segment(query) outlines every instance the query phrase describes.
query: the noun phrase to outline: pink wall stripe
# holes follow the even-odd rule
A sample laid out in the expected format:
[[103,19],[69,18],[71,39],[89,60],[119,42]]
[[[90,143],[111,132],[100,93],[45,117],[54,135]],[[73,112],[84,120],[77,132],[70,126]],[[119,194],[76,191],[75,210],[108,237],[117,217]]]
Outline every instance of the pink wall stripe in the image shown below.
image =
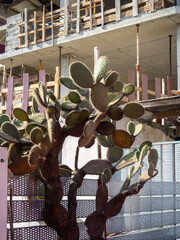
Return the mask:
[[[39,81],[43,82],[45,84],[46,83],[45,76],[45,70],[40,70],[39,73]],[[40,112],[43,113],[44,113],[44,107],[40,105],[39,106]]]
[[[128,83],[133,83],[131,84],[135,85],[135,72],[134,72],[130,70],[128,72]],[[135,99],[135,92],[128,97],[129,101],[134,101]]]
[[3,240],[7,240],[7,187],[8,181],[7,183],[8,175],[8,150],[5,148],[0,148],[0,201],[1,205],[0,210],[0,239]]
[[142,100],[148,100],[148,76],[144,74],[142,74]]
[[12,112],[12,107],[13,93],[13,77],[9,77],[8,80],[8,86],[7,99],[7,103],[6,114],[8,114],[11,118]]
[[172,89],[173,91],[173,80],[171,76],[167,76],[167,94],[168,96],[172,96],[173,95],[171,91]]
[[27,73],[28,74],[23,74],[23,94],[22,105],[22,109],[26,111],[27,113],[28,104],[28,100],[29,86],[29,74]]
[[161,98],[161,79],[156,77],[155,80],[155,92],[156,98]]

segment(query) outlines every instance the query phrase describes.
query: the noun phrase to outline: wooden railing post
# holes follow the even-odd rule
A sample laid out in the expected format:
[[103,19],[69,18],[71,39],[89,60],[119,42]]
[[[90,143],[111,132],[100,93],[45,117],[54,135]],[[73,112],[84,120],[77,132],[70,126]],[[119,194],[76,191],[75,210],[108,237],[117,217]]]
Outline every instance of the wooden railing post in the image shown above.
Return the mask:
[[120,21],[121,17],[121,5],[120,0],[115,0],[116,16],[116,22]]
[[[135,85],[135,72],[129,70],[128,73],[128,83],[133,83],[131,84]],[[133,93],[128,97],[129,101],[134,101],[135,99],[135,92]]]
[[89,10],[90,18],[90,29],[94,28],[93,27],[93,23],[92,12],[92,0],[90,0]]
[[104,4],[103,0],[101,0],[101,21],[102,29],[104,29]]
[[155,97],[157,98],[161,98],[161,79],[156,77],[155,80]]
[[67,0],[65,0],[64,7],[64,35],[66,36],[68,33],[68,5]]
[[133,10],[133,17],[134,17],[138,15],[138,1],[136,0],[132,0]]
[[148,76],[144,74],[142,74],[142,100],[148,100]]
[[24,11],[25,25],[25,46],[27,49],[29,45],[28,34],[28,19],[27,12],[27,8],[25,8]]
[[77,0],[77,15],[76,28],[76,33],[79,33],[80,31],[80,0]]
[[43,5],[43,11],[42,15],[43,13],[42,18],[42,40],[44,43],[45,39],[45,5]]
[[37,14],[35,10],[34,13],[34,44],[37,44]]
[[7,103],[6,114],[9,115],[10,119],[11,118],[12,112],[12,108],[13,94],[13,77],[9,77],[8,80],[8,86],[7,99]]
[[2,240],[6,240],[7,238],[7,203],[7,199],[8,177],[8,150],[5,148],[0,148],[0,185],[0,201],[1,205],[0,210],[0,220],[1,238]]
[[29,74],[27,73],[28,74],[23,74],[23,94],[22,105],[22,109],[27,112],[28,105],[28,101],[29,87]]
[[[39,73],[39,81],[44,82],[42,83],[46,84],[45,74],[45,70],[40,70]],[[40,105],[39,104],[40,113],[44,113],[44,107]]]

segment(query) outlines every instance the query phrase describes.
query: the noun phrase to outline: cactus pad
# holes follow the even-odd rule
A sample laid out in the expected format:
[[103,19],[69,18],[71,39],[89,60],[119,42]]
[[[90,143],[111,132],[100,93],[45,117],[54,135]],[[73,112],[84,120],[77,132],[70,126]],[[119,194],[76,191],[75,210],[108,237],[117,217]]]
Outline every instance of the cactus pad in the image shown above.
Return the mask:
[[72,78],[66,76],[62,76],[60,77],[60,81],[66,88],[67,86],[67,88],[72,90],[77,89],[77,85],[73,82]]
[[72,78],[75,83],[76,84],[80,87],[85,88],[91,88],[93,84],[93,77],[91,72],[89,68],[84,64],[80,62],[76,61],[70,65],[70,74]]
[[150,166],[151,163],[153,163],[155,169],[157,164],[158,158],[158,153],[156,149],[154,148],[153,148],[149,150],[147,155],[147,159]]
[[1,127],[2,132],[10,136],[15,139],[19,142],[21,137],[20,138],[20,134],[17,128],[16,127],[16,126],[9,122],[4,122]]
[[40,124],[43,124],[44,123],[46,119],[44,114],[40,113],[36,113],[32,115],[29,115],[29,118],[30,120]]
[[28,115],[27,114],[23,109],[19,108],[15,108],[13,111],[13,113],[14,117],[21,121],[28,121]]
[[81,102],[81,99],[78,93],[74,91],[70,91],[68,94],[68,96],[69,100],[73,103],[76,103],[77,104]]
[[34,128],[33,128],[30,134],[30,138],[31,140],[34,144],[38,144],[42,141],[43,137],[43,133],[41,129],[42,128],[36,127]]
[[94,85],[93,86],[91,90],[90,95],[91,101],[94,107],[101,112],[106,112],[108,104],[109,99],[108,98],[108,90],[103,83],[100,82]]
[[127,126],[127,130],[129,134],[134,135],[135,129],[135,125],[133,121],[129,121],[131,122],[128,122]]
[[72,169],[70,168],[66,165],[60,164],[58,168],[58,170],[60,177],[71,177],[72,173]]
[[81,112],[77,110],[74,110],[70,112],[67,116],[65,121],[67,126],[72,126],[76,124],[77,122],[78,121],[79,121],[81,114]]
[[0,127],[1,129],[1,125],[5,122],[10,122],[10,119],[8,115],[7,114],[4,114],[0,115]]
[[110,100],[109,107],[114,106],[118,106],[123,102],[121,101],[124,96],[124,94],[122,93],[117,94],[111,101]]
[[44,103],[45,102],[46,103],[47,90],[45,84],[44,83],[40,81],[39,84],[39,92],[40,96]]
[[123,149],[116,146],[113,146],[109,147],[106,156],[107,154],[107,158],[110,163],[113,163],[117,161],[122,157],[123,153]]
[[149,165],[148,170],[148,174],[151,178],[152,177],[155,169],[154,163],[153,165],[152,161]]
[[116,121],[122,119],[123,115],[123,111],[120,107],[114,106],[115,107],[110,107],[107,112],[107,114],[111,119]]
[[101,184],[100,184],[97,190],[96,195],[96,210],[97,212],[101,211],[104,206],[106,203],[108,199],[108,191],[107,186],[103,183]]
[[39,146],[35,145],[31,148],[29,155],[28,156],[28,161],[31,166],[37,166],[37,164],[38,164],[41,157],[41,148],[40,150]]
[[109,147],[113,145],[113,141],[112,136],[109,136],[97,135],[97,139],[98,143],[104,147]]
[[112,135],[115,129],[114,123],[113,125],[111,122],[107,121],[101,121],[96,130],[99,134],[104,135]]
[[117,81],[113,86],[114,87],[112,87],[114,92],[118,92],[122,91],[123,87],[123,83],[121,81]]
[[63,102],[61,106],[64,111],[68,111],[75,110],[78,108],[78,104],[73,103],[69,101],[64,101],[66,102]]
[[88,136],[82,136],[79,138],[78,145],[80,147],[84,147],[90,143],[93,137],[92,135]]
[[147,145],[148,148],[151,148],[152,146],[152,142],[150,141],[145,141],[142,143],[141,144],[139,148],[139,151],[141,151],[144,146]]
[[101,56],[96,62],[94,68],[94,79],[96,83],[100,81],[105,75],[107,71],[108,67],[108,61],[107,57],[103,56]]
[[95,141],[95,137],[93,136],[90,142],[86,145],[85,144],[85,148],[90,148],[94,145]]
[[144,113],[144,109],[142,105],[138,103],[132,102],[131,102],[127,104],[126,105],[123,110],[125,115],[130,118],[140,118]]
[[101,179],[104,184],[108,183],[111,179],[112,177],[112,171],[108,168],[106,169],[105,170],[102,174],[101,177]]
[[33,129],[37,127],[41,128],[41,129],[43,133],[43,134],[47,132],[47,128],[44,126],[40,124],[32,122],[33,123],[29,123],[26,127],[26,132],[29,136],[32,130]]
[[137,124],[135,127],[135,131],[133,135],[134,136],[136,136],[140,134],[143,128],[143,124],[139,123],[141,124]]
[[93,120],[89,120],[85,125],[83,131],[84,136],[87,137],[93,134],[93,133],[95,129],[95,122]]
[[135,88],[135,87],[132,83],[128,83],[130,84],[127,84],[124,86],[122,92],[123,90],[124,95],[127,95],[125,96],[132,94],[134,92]]
[[119,77],[119,73],[115,71],[111,71],[107,76],[104,81],[105,85],[105,86],[110,87],[114,85],[117,81]]
[[118,146],[123,148],[127,148],[131,147],[134,141],[134,138],[127,132],[123,130],[115,130],[113,136],[114,143]]
[[81,112],[79,121],[83,122],[87,120],[89,118],[90,114],[88,110],[89,109],[85,109],[81,110]]

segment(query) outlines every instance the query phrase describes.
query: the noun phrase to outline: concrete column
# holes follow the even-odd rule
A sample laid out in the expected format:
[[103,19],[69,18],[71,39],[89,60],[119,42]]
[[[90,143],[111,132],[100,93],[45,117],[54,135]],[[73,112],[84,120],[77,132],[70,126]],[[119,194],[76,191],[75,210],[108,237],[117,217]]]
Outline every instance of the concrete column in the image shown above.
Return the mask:
[[178,24],[177,27],[177,89],[180,90],[180,24]]
[[[72,62],[75,61],[76,56],[71,54],[65,54],[67,55],[62,55],[61,62],[61,76],[69,76],[69,67]],[[62,85],[61,88],[60,96],[62,96],[66,94],[67,92],[68,94],[69,89],[68,89]]]

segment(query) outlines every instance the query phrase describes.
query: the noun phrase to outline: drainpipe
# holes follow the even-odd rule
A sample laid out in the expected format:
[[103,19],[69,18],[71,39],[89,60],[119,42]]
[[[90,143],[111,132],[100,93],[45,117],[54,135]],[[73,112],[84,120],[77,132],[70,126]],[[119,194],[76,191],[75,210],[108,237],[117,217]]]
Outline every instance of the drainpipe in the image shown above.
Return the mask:
[[178,24],[177,27],[177,89],[180,90],[180,24]]

